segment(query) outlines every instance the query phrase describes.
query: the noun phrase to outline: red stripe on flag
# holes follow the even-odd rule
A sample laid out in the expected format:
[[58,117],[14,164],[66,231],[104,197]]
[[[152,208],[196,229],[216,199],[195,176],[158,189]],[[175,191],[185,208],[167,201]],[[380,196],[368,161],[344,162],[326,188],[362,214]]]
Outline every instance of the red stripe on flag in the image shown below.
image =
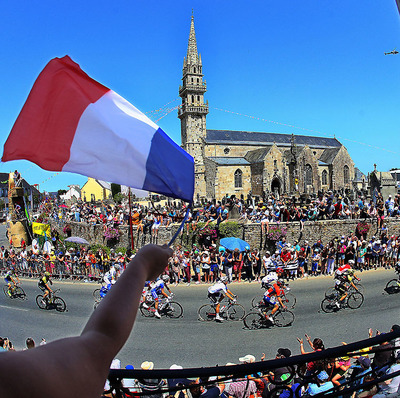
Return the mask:
[[4,146],[2,161],[24,159],[32,161],[44,169],[54,171],[61,171],[63,166],[69,159],[71,146],[80,117],[89,104],[95,102],[110,90],[91,78],[67,55],[62,58],[54,58],[46,66],[37,78]]

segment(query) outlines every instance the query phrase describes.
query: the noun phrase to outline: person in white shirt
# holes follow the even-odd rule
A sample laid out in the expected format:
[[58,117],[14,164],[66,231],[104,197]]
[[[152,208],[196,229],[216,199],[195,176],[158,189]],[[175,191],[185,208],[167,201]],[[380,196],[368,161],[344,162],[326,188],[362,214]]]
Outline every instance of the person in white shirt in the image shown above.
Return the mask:
[[227,288],[228,278],[224,275],[218,282],[208,288],[208,297],[215,305],[216,311],[216,315],[215,319],[221,323],[222,319],[220,316],[220,303],[226,295],[230,300],[235,300],[235,297],[231,291]]

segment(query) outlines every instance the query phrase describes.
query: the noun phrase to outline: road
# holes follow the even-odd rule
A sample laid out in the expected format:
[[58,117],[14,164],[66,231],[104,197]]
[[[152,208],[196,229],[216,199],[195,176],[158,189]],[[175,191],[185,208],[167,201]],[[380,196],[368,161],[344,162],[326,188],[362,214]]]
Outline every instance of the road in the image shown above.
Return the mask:
[[[206,295],[207,285],[182,286],[172,287],[175,297],[184,307],[184,317],[180,319],[160,319],[144,318],[139,314],[132,334],[118,356],[124,366],[129,363],[137,367],[142,361],[149,360],[154,362],[156,368],[164,368],[176,363],[189,367],[222,365],[228,362],[237,362],[239,357],[252,353],[258,358],[264,352],[268,358],[274,357],[278,347],[289,347],[294,354],[299,352],[299,347],[296,337],[303,337],[306,332],[312,337],[321,337],[327,347],[338,345],[343,341],[353,341],[366,338],[368,327],[386,331],[395,323],[399,323],[400,296],[389,296],[382,293],[386,282],[395,276],[394,271],[378,270],[361,273],[362,282],[366,289],[364,305],[358,310],[345,310],[332,314],[326,314],[320,311],[320,304],[326,289],[333,284],[332,277],[321,277],[295,281],[291,283],[292,292],[297,296],[297,304],[294,310],[296,318],[294,324],[287,328],[273,327],[269,329],[251,331],[244,329],[242,322],[225,322],[221,324],[213,322],[200,322],[197,318],[197,310],[200,305],[207,302]],[[23,348],[26,337],[33,337],[38,343],[43,336],[48,341],[79,334],[92,312],[93,302],[92,292],[99,285],[90,283],[54,282],[54,286],[61,289],[60,295],[67,301],[68,313],[39,310],[35,303],[35,297],[39,292],[35,281],[23,280],[23,286],[28,296],[28,300],[23,302],[11,300],[3,295],[0,296],[0,336],[10,338],[17,348]],[[238,295],[238,300],[249,311],[251,298],[262,293],[258,283],[230,284],[231,290]]]

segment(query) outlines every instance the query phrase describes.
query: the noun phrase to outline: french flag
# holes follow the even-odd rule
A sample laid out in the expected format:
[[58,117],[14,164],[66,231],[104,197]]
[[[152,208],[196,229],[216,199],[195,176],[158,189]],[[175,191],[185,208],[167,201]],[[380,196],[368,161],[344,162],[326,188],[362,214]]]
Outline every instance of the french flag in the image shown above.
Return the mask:
[[25,159],[35,163],[44,169],[52,171],[67,171],[123,185],[158,193],[191,202],[193,198],[194,188],[194,159],[168,137],[161,129],[134,106],[116,93],[88,76],[68,55],[50,61],[37,78],[4,146],[2,161]]

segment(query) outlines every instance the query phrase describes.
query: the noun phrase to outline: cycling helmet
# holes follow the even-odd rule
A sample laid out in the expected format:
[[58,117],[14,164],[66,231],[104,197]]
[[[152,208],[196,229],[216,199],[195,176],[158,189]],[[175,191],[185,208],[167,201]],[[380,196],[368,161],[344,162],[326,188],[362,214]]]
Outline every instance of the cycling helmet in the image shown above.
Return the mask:
[[224,283],[228,282],[228,278],[226,276],[222,276],[220,279],[220,281]]
[[348,264],[350,264],[350,265],[355,263],[354,260],[350,260],[349,259]]
[[44,274],[45,276],[50,277],[51,276],[50,272],[46,271]]
[[165,282],[168,282],[170,279],[171,278],[167,275],[162,275],[161,279]]

